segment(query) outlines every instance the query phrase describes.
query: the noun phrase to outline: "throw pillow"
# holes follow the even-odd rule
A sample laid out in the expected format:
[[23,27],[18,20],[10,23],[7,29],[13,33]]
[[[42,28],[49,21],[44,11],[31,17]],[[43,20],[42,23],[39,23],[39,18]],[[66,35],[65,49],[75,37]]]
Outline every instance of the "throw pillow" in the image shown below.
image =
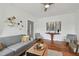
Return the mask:
[[29,40],[29,36],[25,35],[27,36],[22,36],[21,41],[22,42],[28,42]]
[[0,43],[0,51],[4,49],[5,45],[1,42]]

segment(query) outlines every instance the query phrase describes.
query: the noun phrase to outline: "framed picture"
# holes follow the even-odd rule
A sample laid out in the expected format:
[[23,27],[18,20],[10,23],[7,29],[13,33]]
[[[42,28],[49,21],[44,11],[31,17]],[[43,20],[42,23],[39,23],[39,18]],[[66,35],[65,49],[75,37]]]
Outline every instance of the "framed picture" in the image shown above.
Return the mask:
[[46,25],[46,30],[49,31],[53,31],[57,32],[61,31],[61,21],[54,21],[52,22],[47,22]]

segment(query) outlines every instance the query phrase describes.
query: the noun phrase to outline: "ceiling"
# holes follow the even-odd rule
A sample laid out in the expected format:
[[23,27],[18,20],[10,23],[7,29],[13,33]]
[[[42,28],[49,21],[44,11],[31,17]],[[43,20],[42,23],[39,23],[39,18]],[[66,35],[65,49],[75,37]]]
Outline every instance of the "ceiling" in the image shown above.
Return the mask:
[[38,18],[51,16],[64,14],[67,13],[76,12],[74,11],[79,10],[79,3],[58,3],[52,4],[46,12],[44,12],[44,5],[40,3],[15,3],[10,5],[23,9],[26,13],[27,12],[33,16],[34,17]]

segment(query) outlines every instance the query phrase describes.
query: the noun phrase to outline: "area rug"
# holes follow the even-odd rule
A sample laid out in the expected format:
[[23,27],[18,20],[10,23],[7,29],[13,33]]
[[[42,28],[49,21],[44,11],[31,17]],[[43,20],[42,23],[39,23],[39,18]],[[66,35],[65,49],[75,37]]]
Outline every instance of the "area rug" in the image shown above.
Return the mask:
[[63,53],[55,50],[50,50],[49,48],[48,52],[48,56],[63,56]]

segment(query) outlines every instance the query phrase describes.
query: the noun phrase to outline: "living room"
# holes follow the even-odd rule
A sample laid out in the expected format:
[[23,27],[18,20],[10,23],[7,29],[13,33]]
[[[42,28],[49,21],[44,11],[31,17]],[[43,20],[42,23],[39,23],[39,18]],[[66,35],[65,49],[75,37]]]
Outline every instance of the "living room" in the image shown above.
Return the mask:
[[[79,55],[78,53],[79,51],[78,47],[74,48],[73,50],[75,51],[71,51],[72,49],[69,49],[68,46],[69,44],[67,40],[67,35],[71,35],[70,36],[68,39],[73,39],[72,36],[78,36],[74,39],[76,40],[77,37],[77,41],[78,44],[76,45],[77,47],[78,45],[79,44],[78,42],[79,40],[78,41],[79,35],[79,30],[78,32],[79,28],[78,25],[79,25],[78,21],[79,17],[78,18],[79,12],[79,5],[78,3],[3,3],[1,4],[0,5],[0,20],[1,18],[0,23],[0,43],[4,43],[9,47],[7,47],[2,50],[1,48],[0,55],[1,56],[14,56],[23,55],[21,56],[25,55],[27,56],[26,52],[31,50],[29,49],[34,45],[36,40],[34,39],[40,39],[40,38],[44,39],[44,40],[46,43],[48,47],[49,51],[48,51],[49,53],[44,55],[49,56],[64,56],[62,55],[66,56]],[[26,40],[25,38],[29,38],[30,36],[30,40],[27,42],[23,42]],[[50,6],[46,8],[45,7],[45,6],[46,4]],[[51,28],[51,26],[49,24],[50,24],[56,29]],[[67,49],[67,52],[60,53],[62,52],[60,51],[66,51]],[[25,40],[20,40],[21,38],[25,39]],[[38,55],[42,53],[43,52],[39,53],[38,51]],[[50,35],[54,35],[54,37],[52,36]],[[32,55],[32,56],[34,55],[30,54],[28,55]],[[48,24],[49,25],[45,24],[48,23]],[[56,25],[58,26],[54,26],[55,25]],[[23,41],[21,42],[19,41]],[[15,44],[16,42],[16,46]],[[66,46],[67,44],[67,48]],[[58,22],[58,25],[57,24]],[[14,46],[11,46],[12,45]]]

